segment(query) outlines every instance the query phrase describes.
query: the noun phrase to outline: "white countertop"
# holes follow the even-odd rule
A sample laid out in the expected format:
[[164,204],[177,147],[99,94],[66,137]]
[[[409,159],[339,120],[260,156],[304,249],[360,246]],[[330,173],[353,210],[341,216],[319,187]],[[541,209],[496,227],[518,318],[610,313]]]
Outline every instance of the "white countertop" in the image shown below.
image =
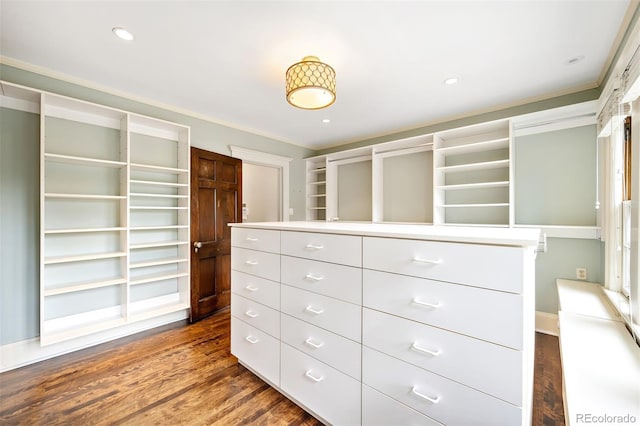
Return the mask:
[[512,246],[537,246],[540,234],[540,229],[495,227],[443,226],[404,224],[388,224],[357,222],[289,221],[291,222],[264,222],[234,223],[229,225],[235,227],[253,228],[307,232],[318,232],[338,234],[384,237],[453,242],[458,242]]

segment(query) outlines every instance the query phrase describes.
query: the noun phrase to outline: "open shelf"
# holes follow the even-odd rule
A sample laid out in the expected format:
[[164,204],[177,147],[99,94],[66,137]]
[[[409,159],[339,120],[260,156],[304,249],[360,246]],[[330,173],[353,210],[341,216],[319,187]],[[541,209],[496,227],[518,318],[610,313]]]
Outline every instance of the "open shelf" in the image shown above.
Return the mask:
[[69,284],[64,286],[53,288],[45,289],[44,294],[45,297],[87,290],[110,286],[126,284],[127,280],[124,278],[116,278],[118,279],[105,280],[90,282],[73,284]]
[[159,258],[147,261],[132,263],[129,266],[130,269],[145,268],[143,267],[157,266],[178,263],[182,263],[190,261],[188,258],[178,257],[171,257],[169,258]]
[[62,234],[85,233],[110,232],[116,232],[125,231],[128,229],[125,227],[110,227],[108,228],[76,228],[54,229],[48,229],[44,231],[44,234]]
[[126,200],[127,196],[105,195],[81,194],[59,193],[45,193],[44,196],[46,198],[73,199],[81,199],[90,200],[94,199],[101,200]]
[[45,153],[43,158],[47,161],[69,164],[85,165],[101,167],[119,168],[126,167],[127,163],[126,162],[106,160],[98,159],[94,158],[82,157],[66,155],[49,153]]
[[160,281],[188,276],[190,274],[187,272],[177,272],[173,273],[157,273],[145,275],[134,278],[130,280],[130,285],[133,286],[148,283]]
[[450,166],[445,166],[436,168],[436,171],[447,173],[464,172],[476,170],[483,170],[499,168],[509,168],[510,160],[506,159],[504,160],[500,160],[484,162],[464,164],[460,165]]
[[131,250],[147,248],[166,247],[170,246],[187,245],[189,244],[189,241],[179,240],[175,240],[173,241],[151,242],[147,243],[133,244],[129,246]]
[[136,184],[152,186],[173,187],[181,188],[185,188],[189,186],[189,185],[185,183],[181,183],[167,182],[157,181],[139,180],[131,179],[130,182],[132,184]]
[[77,262],[96,260],[103,259],[122,257],[128,256],[126,252],[113,252],[109,253],[102,253],[86,255],[68,256],[45,257],[44,264],[46,265],[62,263]]
[[187,174],[189,171],[186,169],[167,167],[150,165],[135,163],[130,164],[132,170],[140,171],[155,172],[175,174]]
[[458,155],[482,152],[491,150],[504,149],[509,147],[509,137],[505,137],[492,140],[447,147],[443,147],[439,149],[440,153],[447,155]]
[[445,185],[437,186],[436,189],[447,190],[454,190],[477,189],[487,188],[508,187],[509,185],[509,181],[498,181],[494,182],[487,182],[475,183],[463,184]]

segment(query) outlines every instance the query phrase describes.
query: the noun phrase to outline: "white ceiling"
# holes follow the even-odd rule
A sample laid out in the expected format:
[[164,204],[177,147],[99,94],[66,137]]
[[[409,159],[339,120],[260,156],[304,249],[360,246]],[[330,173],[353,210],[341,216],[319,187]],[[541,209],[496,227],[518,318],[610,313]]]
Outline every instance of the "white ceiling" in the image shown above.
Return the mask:
[[[86,80],[97,86],[129,94],[133,97],[189,111],[221,123],[281,140],[317,149],[395,132],[449,119],[597,87],[611,60],[629,5],[629,0],[467,1],[123,1],[0,1],[0,53],[7,63],[25,63],[77,81]],[[314,55],[333,66],[337,74],[337,100],[331,107],[316,111],[298,110],[285,102],[284,75],[288,66],[308,55]],[[116,26],[125,27],[135,35],[135,40],[129,43],[116,38],[110,30]],[[459,77],[459,83],[450,87],[442,83],[448,77]],[[571,66],[567,61],[580,56],[585,58]]]

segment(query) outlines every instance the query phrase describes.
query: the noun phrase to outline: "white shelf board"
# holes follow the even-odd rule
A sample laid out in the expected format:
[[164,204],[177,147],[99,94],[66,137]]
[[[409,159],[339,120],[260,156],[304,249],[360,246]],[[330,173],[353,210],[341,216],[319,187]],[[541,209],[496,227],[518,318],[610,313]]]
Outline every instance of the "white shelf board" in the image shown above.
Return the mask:
[[184,183],[164,182],[159,181],[155,181],[139,180],[131,179],[130,182],[132,184],[136,184],[153,186],[170,187],[188,187],[188,184]]
[[168,225],[164,226],[151,226],[135,227],[131,227],[130,230],[133,231],[139,231],[158,230],[162,230],[183,229],[187,229],[189,225]]
[[189,275],[189,272],[177,272],[175,273],[158,273],[145,275],[130,279],[129,284],[131,286],[133,286],[153,282],[176,278],[185,277]]
[[72,284],[66,285],[62,287],[53,288],[49,289],[44,288],[44,295],[45,297],[76,292],[99,288],[104,287],[126,284],[126,278],[118,278],[116,279],[106,280],[91,282]]
[[447,208],[467,208],[490,207],[508,207],[510,203],[476,203],[474,204],[448,204],[442,205],[442,207]]
[[181,245],[185,245],[189,244],[189,241],[181,241],[177,240],[175,241],[170,241],[154,242],[135,244],[130,245],[131,250],[147,248],[164,247]]
[[187,207],[177,207],[157,206],[130,206],[130,210],[186,210],[189,208]]
[[93,158],[73,156],[59,154],[49,153],[45,153],[44,157],[46,161],[56,162],[68,164],[73,164],[91,166],[96,166],[112,168],[120,168],[125,167],[127,163],[125,162],[106,160]]
[[129,319],[131,321],[139,321],[160,316],[183,310],[190,308],[190,304],[186,302],[178,302],[180,303],[175,303],[163,305],[146,310],[142,310],[131,313]]
[[129,265],[130,269],[142,268],[146,267],[163,265],[177,263],[182,263],[190,261],[188,258],[174,257],[168,258],[162,258],[133,263]]
[[110,232],[117,232],[126,231],[127,227],[109,227],[105,228],[76,228],[54,229],[48,229],[43,232],[48,235],[51,234],[58,234],[81,233],[87,233]]
[[85,255],[69,256],[47,257],[43,260],[45,265],[52,264],[65,263],[86,261],[122,257],[124,257],[128,254],[125,252],[113,252],[109,253],[101,253]]
[[79,194],[59,193],[45,193],[44,196],[46,198],[69,199],[81,199],[92,200],[124,200],[128,197],[124,196],[108,195]]
[[496,181],[494,182],[486,182],[465,184],[447,185],[437,186],[436,189],[447,190],[453,190],[476,189],[488,188],[505,187],[509,187],[509,181]]
[[159,198],[181,199],[185,199],[190,197],[187,195],[181,195],[165,194],[143,193],[130,193],[131,198],[132,197],[138,197]]
[[461,165],[440,167],[436,168],[436,171],[447,173],[459,172],[463,172],[475,170],[481,170],[501,168],[505,168],[509,167],[510,160],[506,159],[504,160],[499,160],[486,162],[465,164]]
[[456,155],[479,152],[498,149],[509,148],[509,137],[505,137],[492,140],[454,146],[440,148],[435,151],[445,155]]
[[326,207],[309,207],[309,210],[326,210]]
[[310,169],[309,172],[312,173],[318,173],[325,172],[327,170],[326,167],[320,167],[322,168]]
[[[41,345],[48,345],[88,335],[123,325],[127,322],[124,317],[117,315],[119,316],[109,319],[103,319],[93,322],[82,322],[83,326],[78,327],[77,324],[75,327],[61,330],[48,330],[40,336]],[[44,321],[44,326],[46,329],[48,321]]]
[[326,184],[326,181],[318,181],[314,182],[309,182],[309,185],[319,185]]
[[311,194],[313,195],[309,195],[309,197],[316,198],[326,197],[326,194]]
[[142,171],[155,172],[175,174],[184,174],[188,173],[188,169],[184,169],[168,167],[159,166],[142,164],[138,163],[131,163],[130,167],[133,170]]

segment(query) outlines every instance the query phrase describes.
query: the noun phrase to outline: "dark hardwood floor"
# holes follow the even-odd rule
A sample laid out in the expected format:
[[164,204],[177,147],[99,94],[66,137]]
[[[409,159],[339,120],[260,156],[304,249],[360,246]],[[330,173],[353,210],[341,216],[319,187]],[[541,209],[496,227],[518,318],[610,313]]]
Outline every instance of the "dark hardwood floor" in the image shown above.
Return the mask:
[[[5,425],[239,425],[316,425],[320,423],[239,364],[229,352],[229,311],[225,310],[193,325],[178,324],[157,329],[0,374],[0,424]],[[539,333],[536,337],[536,351],[533,418],[533,426],[564,425],[560,364],[557,338]]]

